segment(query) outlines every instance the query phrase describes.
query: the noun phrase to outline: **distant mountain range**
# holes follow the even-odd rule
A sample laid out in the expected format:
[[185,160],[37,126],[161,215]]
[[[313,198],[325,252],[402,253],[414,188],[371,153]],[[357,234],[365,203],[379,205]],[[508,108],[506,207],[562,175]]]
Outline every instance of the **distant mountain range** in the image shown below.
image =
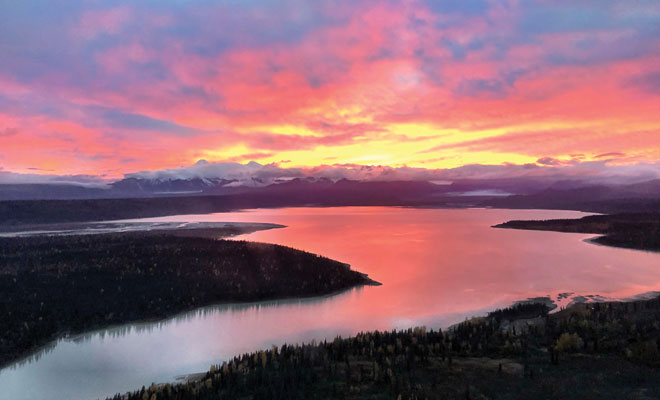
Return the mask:
[[[593,184],[583,180],[560,180],[525,178],[475,179],[463,179],[439,184],[426,181],[361,181],[342,179],[334,181],[330,179],[309,177],[288,179],[276,179],[268,183],[255,177],[248,182],[244,180],[217,178],[152,178],[129,177],[106,185],[87,186],[75,184],[52,183],[0,184],[0,200],[57,200],[208,196],[236,195],[289,197],[293,201],[307,199],[312,203],[320,201],[348,201],[367,202],[372,199],[412,202],[431,202],[441,199],[473,198],[488,199],[484,204],[495,207],[518,208],[570,208],[573,204],[621,199],[643,199],[660,198],[660,179],[627,185],[617,184]],[[474,204],[474,199],[466,201]]]
[[436,207],[479,207],[576,210],[607,213],[624,212],[649,212],[660,213],[660,179],[626,185],[619,184],[597,185],[578,180],[557,180],[522,178],[492,179],[468,179],[437,183],[425,181],[361,181],[344,179],[336,180],[309,177],[277,180],[273,183],[254,181],[245,187],[245,180],[192,178],[188,179],[173,179],[129,177],[107,185],[90,187],[71,184],[0,184],[0,224],[12,224],[87,221],[148,217],[178,214],[218,212],[249,208],[297,206],[413,206]]
[[553,209],[564,209],[588,211],[608,213],[613,212],[660,212],[660,179],[626,185],[591,185],[587,184],[570,188],[560,188],[553,186],[535,193],[523,195],[514,195],[501,198],[495,198],[484,201],[484,205],[500,208]]
[[[421,200],[427,196],[458,196],[501,197],[511,195],[521,196],[570,190],[595,190],[587,183],[580,180],[557,180],[525,178],[473,179],[462,179],[449,182],[436,183],[418,180],[407,181],[401,180],[358,180],[318,178],[312,177],[264,180],[259,178],[242,179],[208,178],[193,177],[188,179],[176,178],[156,178],[128,177],[109,184],[88,186],[76,184],[50,183],[0,184],[0,200],[54,200],[165,197],[252,194],[281,194],[313,196],[302,192],[313,191],[335,196],[385,196]],[[634,193],[642,194],[652,191],[658,192],[658,180],[634,185]],[[615,192],[619,190],[617,186],[598,186],[598,191]]]

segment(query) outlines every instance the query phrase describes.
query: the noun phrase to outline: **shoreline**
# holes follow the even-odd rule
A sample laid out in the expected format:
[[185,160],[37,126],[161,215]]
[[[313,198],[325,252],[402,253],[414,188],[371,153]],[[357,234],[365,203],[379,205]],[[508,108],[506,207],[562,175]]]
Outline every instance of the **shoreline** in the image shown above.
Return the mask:
[[[356,333],[348,337],[337,339],[333,342],[304,342],[291,345],[295,349],[314,347],[324,347],[333,348],[336,341],[356,343],[367,343],[376,335],[412,335],[417,337],[419,342],[425,343],[434,332],[442,332],[452,338],[459,338],[465,341],[473,340],[473,333],[479,336],[486,334],[496,336],[495,340],[488,340],[494,346],[503,346],[493,353],[478,347],[455,349],[446,349],[440,344],[440,352],[431,352],[430,357],[437,357],[451,369],[452,361],[460,368],[456,371],[460,374],[467,372],[461,368],[470,366],[476,368],[487,369],[501,380],[504,372],[512,376],[533,378],[530,366],[540,372],[547,368],[549,373],[558,365],[566,366],[575,361],[571,353],[576,352],[575,357],[593,357],[594,361],[602,357],[608,357],[612,360],[640,362],[644,364],[644,359],[631,359],[630,355],[611,354],[606,351],[599,356],[593,344],[593,338],[585,337],[584,347],[567,351],[560,349],[559,344],[548,343],[545,339],[559,336],[552,333],[548,336],[545,330],[549,321],[563,321],[576,311],[586,319],[585,315],[601,309],[614,308],[620,310],[623,303],[633,303],[634,314],[643,309],[645,304],[657,304],[660,299],[659,292],[654,296],[642,299],[631,299],[627,302],[614,300],[592,304],[577,303],[551,314],[547,304],[530,302],[534,298],[516,302],[509,307],[499,308],[483,316],[474,317],[440,330],[429,330],[425,327],[411,327],[407,329],[387,331],[368,331]],[[223,380],[209,379],[222,371],[232,373],[232,366],[265,353],[278,354],[278,349],[253,349],[251,353],[239,354],[211,365],[210,370],[180,374],[165,382],[151,383],[150,390],[157,391],[170,385],[197,390],[203,381],[209,388],[213,385],[223,385]],[[532,344],[531,357],[524,351],[508,345],[509,340],[514,341],[525,340],[528,334]],[[362,351],[362,355],[369,359],[362,365],[373,365],[379,359],[369,355],[369,351]],[[350,362],[340,356],[336,360],[350,368],[351,363],[361,363],[354,359]],[[251,368],[258,370],[260,366],[256,365],[238,371],[247,374]],[[496,335],[506,338],[507,344],[498,343]],[[421,364],[425,369],[432,365],[441,365],[441,363]],[[329,377],[335,379],[344,375],[330,373]],[[129,392],[125,395],[131,396],[139,392]],[[491,330],[491,324],[495,324],[496,328]],[[359,359],[360,353],[352,357]],[[439,333],[440,343],[444,340]],[[396,352],[393,345],[390,352]],[[490,329],[477,329],[486,326]],[[367,337],[363,342],[358,339]],[[266,362],[272,357],[265,357]],[[626,305],[623,310],[631,308]],[[265,361],[262,368],[267,367]],[[228,364],[230,369],[224,370]],[[407,367],[409,372],[411,364]],[[249,391],[251,386],[247,385]]]
[[[259,304],[289,300],[296,301],[302,301],[315,298],[321,301],[325,298],[331,297],[346,292],[350,292],[354,289],[360,290],[361,286],[372,285],[377,285],[381,283],[371,280],[365,273],[364,278],[371,282],[361,285],[357,285],[332,293],[319,296],[314,295],[306,297],[274,298],[255,302],[251,301],[239,302],[231,302],[215,303],[192,308],[188,310],[181,311],[176,314],[154,319],[138,320],[113,326],[105,326],[93,331],[87,331],[73,335],[60,336],[52,340],[56,343],[61,340],[71,341],[84,340],[86,335],[93,334],[100,331],[106,331],[115,328],[133,329],[127,325],[134,326],[138,324],[165,323],[188,313],[197,312],[212,307],[231,305],[242,305]],[[634,298],[614,299],[605,299],[601,298],[595,301],[602,303],[620,301],[629,302],[639,300]],[[593,244],[610,247],[621,248],[626,248],[594,242]],[[583,302],[578,302],[570,304],[566,307],[571,308],[577,306]],[[546,299],[554,303],[555,295],[553,291],[553,294]],[[46,353],[51,342],[42,346]],[[586,242],[598,238],[596,237],[583,240]],[[168,232],[150,231],[158,233],[166,233]],[[513,305],[521,303],[521,301],[516,301]],[[586,299],[587,303],[594,299]],[[3,364],[0,369],[7,368]],[[585,236],[585,233],[577,232],[572,233],[579,233]],[[522,300],[523,303],[529,300]],[[39,361],[29,361],[33,363]],[[36,349],[38,352],[42,349]],[[172,383],[177,381],[168,381]],[[514,228],[502,227],[512,229]],[[178,228],[184,230],[185,228]]]
[[[170,198],[165,197],[112,199],[73,200],[6,200],[0,201],[0,206],[5,206],[5,210],[0,209],[0,232],[4,230],[12,230],[16,227],[32,225],[79,224],[86,224],[104,222],[123,222],[151,218],[159,218],[178,215],[197,215],[241,212],[247,210],[262,209],[275,210],[285,208],[321,208],[374,207],[425,209],[446,209],[450,210],[461,209],[492,209],[517,210],[562,211],[580,213],[590,215],[599,215],[598,212],[584,210],[576,208],[512,207],[504,207],[494,206],[477,202],[455,202],[437,203],[415,202],[410,203],[402,202],[377,202],[372,204],[360,202],[342,204],[308,203],[280,204],[276,205],[262,204],[248,204],[240,206],[205,203],[201,207],[199,201],[214,201],[223,196],[195,196]],[[54,214],[61,214],[67,210],[66,205],[72,206],[75,202],[83,205],[82,215],[66,213],[58,218],[50,218]],[[193,206],[179,209],[175,207],[158,208],[160,203],[171,201],[177,204],[187,199]],[[91,203],[98,203],[108,206],[114,203],[119,203],[101,212],[96,208],[88,208]],[[46,214],[42,208],[50,205],[57,205],[50,214]],[[10,208],[9,203],[18,208],[9,217],[3,214],[9,214]],[[128,207],[131,211],[118,211],[123,208]],[[145,204],[151,204],[152,208],[145,208]],[[24,211],[19,205],[27,207]],[[42,207],[37,204],[47,205]],[[465,200],[470,198],[459,198]]]
[[56,335],[47,343],[39,345],[28,352],[30,353],[4,363],[0,363],[0,375],[4,369],[11,368],[15,364],[21,364],[32,361],[27,359],[34,356],[50,347],[54,347],[61,341],[74,342],[105,331],[109,331],[143,325],[163,323],[180,318],[188,314],[218,307],[225,306],[251,306],[268,305],[268,303],[285,302],[294,302],[310,300],[316,300],[320,301],[347,293],[353,290],[359,290],[367,286],[380,286],[384,284],[367,277],[367,274],[363,274],[368,281],[368,283],[358,284],[326,294],[295,297],[290,297],[272,298],[253,301],[242,301],[222,302],[203,305],[180,311],[165,317],[146,318],[112,325],[91,327],[87,330],[73,333],[67,332],[61,332]]
[[0,238],[14,238],[42,236],[65,236],[111,234],[147,233],[181,235],[181,233],[201,233],[206,230],[215,230],[219,237],[229,237],[264,230],[285,228],[285,225],[270,223],[248,222],[143,222],[121,221],[105,221],[103,222],[77,223],[69,224],[19,225],[0,228]]
[[[356,285],[327,294],[296,297],[287,297],[266,299],[255,301],[241,301],[223,302],[204,305],[180,311],[174,314],[160,318],[148,318],[106,326],[93,327],[86,331],[71,334],[66,332],[61,333],[47,343],[39,346],[20,358],[0,365],[0,372],[14,364],[22,363],[25,359],[35,356],[41,349],[55,345],[60,341],[67,341],[74,342],[85,337],[105,331],[142,325],[154,324],[173,320],[191,313],[222,306],[250,306],[267,305],[278,302],[295,302],[311,300],[321,301],[369,286],[383,286],[381,282],[369,278],[367,274],[360,273],[370,282]],[[467,320],[484,318],[490,313],[498,310],[517,306],[523,304],[543,304],[547,306],[551,315],[582,304],[607,303],[627,303],[657,297],[660,292],[642,292],[624,298],[607,297],[597,294],[579,294],[573,291],[567,297],[565,292],[558,292],[564,299],[578,298],[577,302],[572,300],[564,306],[550,296],[544,296],[530,297],[513,301],[508,305],[487,310],[484,315],[476,315]],[[444,330],[449,330],[463,323],[464,321],[447,326]],[[605,299],[599,301],[599,297]],[[656,297],[651,294],[657,293]]]
[[[199,232],[191,228],[182,235],[152,232],[114,233],[99,235],[51,236],[0,238],[0,254],[4,254],[0,277],[8,286],[8,308],[18,312],[5,314],[7,330],[2,333],[2,369],[35,355],[61,339],[74,339],[91,332],[138,323],[156,323],[208,306],[293,299],[298,300],[336,294],[360,286],[380,284],[365,274],[351,269],[349,265],[315,254],[285,246],[240,240],[217,240],[217,230]],[[41,294],[34,302],[22,306],[19,300],[28,293]],[[33,318],[21,319],[21,312],[34,316],[44,316],[44,320]],[[67,304],[84,305],[81,315],[77,308],[66,308]],[[19,276],[22,265],[34,265]],[[163,287],[170,289],[171,294],[161,297]],[[214,239],[199,234],[213,232]],[[120,255],[109,250],[125,249]],[[91,299],[99,297],[98,292],[104,300],[100,302]],[[189,265],[197,265],[192,272]],[[247,233],[243,230],[234,234]]]
[[660,249],[653,249],[641,248],[637,247],[625,246],[621,244],[615,244],[603,243],[597,240],[607,238],[607,235],[600,235],[592,237],[582,240],[585,242],[596,246],[600,246],[610,248],[614,248],[623,250],[640,251],[649,253],[654,254],[660,254]]
[[591,215],[580,218],[537,220],[512,220],[490,226],[491,228],[502,229],[510,229],[530,231],[568,233],[587,235],[596,235],[585,240],[585,242],[613,248],[625,249],[656,253],[660,253],[660,238],[657,233],[660,226],[660,213],[628,213],[626,214],[609,214]]

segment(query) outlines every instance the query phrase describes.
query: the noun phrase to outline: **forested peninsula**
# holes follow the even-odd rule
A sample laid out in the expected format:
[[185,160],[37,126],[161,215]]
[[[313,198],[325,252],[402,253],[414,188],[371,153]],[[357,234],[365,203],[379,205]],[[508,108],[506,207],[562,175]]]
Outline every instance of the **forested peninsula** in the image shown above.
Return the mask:
[[5,364],[60,336],[134,321],[162,319],[180,312],[215,303],[256,301],[271,299],[325,295],[360,285],[376,283],[363,274],[353,270],[346,264],[314,254],[276,245],[190,236],[191,232],[177,236],[165,233],[137,232],[133,233],[13,238],[0,238],[0,365]]
[[660,251],[660,213],[628,213],[624,214],[602,215],[589,216],[578,219],[530,220],[514,220],[493,226],[499,228],[552,231],[560,232],[598,234],[603,235],[592,240],[596,243],[610,246],[653,251]]

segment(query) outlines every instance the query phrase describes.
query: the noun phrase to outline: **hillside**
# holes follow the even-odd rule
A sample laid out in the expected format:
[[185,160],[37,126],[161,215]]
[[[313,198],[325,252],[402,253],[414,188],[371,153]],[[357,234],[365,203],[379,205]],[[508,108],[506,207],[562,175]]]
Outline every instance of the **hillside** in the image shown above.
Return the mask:
[[193,377],[191,383],[154,385],[123,396],[117,395],[112,400],[174,399],[496,399],[651,399],[660,397],[660,357],[657,344],[660,339],[660,298],[650,300],[622,303],[579,304],[551,315],[543,304],[525,304],[470,320],[444,332],[417,328],[404,331],[366,332],[350,338],[300,345],[284,345],[278,348],[241,355],[214,366],[207,372]]
[[645,182],[627,185],[584,185],[571,188],[553,187],[531,194],[522,194],[505,197],[488,199],[482,205],[497,208],[546,209],[561,209],[603,213],[642,212],[660,212],[660,180],[652,180]]

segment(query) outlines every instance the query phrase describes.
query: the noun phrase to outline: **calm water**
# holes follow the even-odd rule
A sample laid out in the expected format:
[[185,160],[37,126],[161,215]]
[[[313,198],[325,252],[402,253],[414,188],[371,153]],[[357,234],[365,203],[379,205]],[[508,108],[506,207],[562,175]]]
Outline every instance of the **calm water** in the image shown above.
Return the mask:
[[153,382],[173,381],[176,375],[201,371],[236,354],[270,346],[352,334],[362,330],[404,328],[417,325],[444,327],[474,315],[529,297],[550,295],[554,300],[559,292],[624,297],[660,289],[660,254],[598,246],[583,242],[589,235],[491,229],[491,225],[513,219],[537,219],[578,217],[584,214],[573,212],[517,210],[450,210],[364,207],[360,208],[297,208],[147,219],[142,221],[174,221],[263,222],[283,224],[286,228],[263,231],[240,237],[245,239],[281,244],[321,254],[347,263],[384,284],[379,287],[363,287],[331,297],[208,307],[158,323],[133,324],[59,341],[19,363],[0,371],[0,399],[91,399],[135,389]]

